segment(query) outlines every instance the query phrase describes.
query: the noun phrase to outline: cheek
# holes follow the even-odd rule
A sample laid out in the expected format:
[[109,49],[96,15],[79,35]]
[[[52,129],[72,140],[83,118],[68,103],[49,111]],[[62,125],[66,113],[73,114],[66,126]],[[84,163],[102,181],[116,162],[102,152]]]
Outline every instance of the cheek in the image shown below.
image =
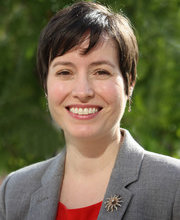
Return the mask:
[[96,86],[97,90],[96,90],[98,94],[102,94],[101,95],[104,99],[104,100],[110,104],[113,104],[122,105],[122,103],[126,102],[126,97],[124,89],[124,83],[120,80],[121,81],[116,81],[111,80],[104,82],[100,85],[98,87],[98,85]]
[[47,83],[48,100],[49,104],[50,103],[58,104],[62,102],[66,96],[67,92],[67,87],[63,84],[61,84],[57,81],[53,80],[49,80]]

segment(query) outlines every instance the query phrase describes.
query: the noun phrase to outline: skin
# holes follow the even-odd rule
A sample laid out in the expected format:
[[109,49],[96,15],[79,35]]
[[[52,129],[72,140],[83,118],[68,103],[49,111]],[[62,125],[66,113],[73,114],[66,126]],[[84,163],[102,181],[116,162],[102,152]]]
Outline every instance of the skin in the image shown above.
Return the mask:
[[[55,58],[50,64],[47,81],[48,103],[51,115],[56,123],[63,129],[65,137],[67,151],[65,165],[65,171],[64,178],[61,190],[60,201],[69,208],[77,208],[93,204],[102,200],[108,184],[109,179],[122,138],[119,127],[121,119],[124,113],[127,99],[123,78],[119,66],[118,52],[114,40],[107,38],[101,38],[99,43],[87,55],[82,55],[82,51],[88,46],[88,38],[80,45],[74,48],[63,55]],[[69,111],[72,108],[94,108],[98,110],[95,114],[80,115],[75,114]]]

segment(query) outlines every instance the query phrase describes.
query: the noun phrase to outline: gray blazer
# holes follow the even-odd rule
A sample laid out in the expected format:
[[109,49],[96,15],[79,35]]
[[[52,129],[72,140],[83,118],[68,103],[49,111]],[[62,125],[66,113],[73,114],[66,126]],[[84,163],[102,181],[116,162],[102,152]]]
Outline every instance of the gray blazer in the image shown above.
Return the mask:
[[[118,154],[116,162],[114,166],[101,209],[97,220],[114,220],[118,219],[131,220],[180,220],[180,161],[172,158],[145,151],[131,136],[126,129],[123,143]],[[64,165],[65,149],[60,154],[53,158],[21,169],[9,175],[1,186],[0,193],[0,220],[55,220],[59,196],[59,191],[62,180]],[[112,212],[108,212],[104,205],[107,199],[116,195],[120,196],[122,200],[121,206]]]

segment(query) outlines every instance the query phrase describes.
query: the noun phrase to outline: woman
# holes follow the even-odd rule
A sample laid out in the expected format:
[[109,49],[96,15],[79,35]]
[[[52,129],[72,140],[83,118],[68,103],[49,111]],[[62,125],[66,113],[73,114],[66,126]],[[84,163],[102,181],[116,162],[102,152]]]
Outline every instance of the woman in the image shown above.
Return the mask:
[[53,119],[64,132],[66,143],[66,147],[60,154],[53,158],[22,169],[9,175],[2,185],[0,193],[0,219],[13,220],[26,219],[30,220],[71,219],[102,219],[128,219],[139,220],[146,219],[153,220],[180,219],[180,162],[175,159],[145,151],[131,136],[128,131],[119,127],[126,105],[130,100],[134,87],[136,78],[136,69],[138,53],[137,43],[132,29],[127,19],[121,14],[115,14],[105,7],[98,4],[87,2],[80,2],[58,12],[50,21],[41,34],[38,51],[38,67],[41,80],[47,97],[49,109]]

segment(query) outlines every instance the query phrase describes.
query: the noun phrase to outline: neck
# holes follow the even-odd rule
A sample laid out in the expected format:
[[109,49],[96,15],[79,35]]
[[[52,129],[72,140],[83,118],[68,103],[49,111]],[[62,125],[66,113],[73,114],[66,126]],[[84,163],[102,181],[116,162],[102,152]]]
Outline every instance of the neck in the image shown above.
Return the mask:
[[80,139],[70,139],[66,138],[67,152],[66,158],[65,169],[66,174],[69,174],[73,173],[74,175],[89,176],[95,175],[99,173],[100,172],[102,173],[103,171],[107,172],[108,170],[111,171],[114,165],[115,160],[118,152],[119,151],[120,143],[122,138],[119,129],[113,134],[109,134],[97,139],[84,140]]

